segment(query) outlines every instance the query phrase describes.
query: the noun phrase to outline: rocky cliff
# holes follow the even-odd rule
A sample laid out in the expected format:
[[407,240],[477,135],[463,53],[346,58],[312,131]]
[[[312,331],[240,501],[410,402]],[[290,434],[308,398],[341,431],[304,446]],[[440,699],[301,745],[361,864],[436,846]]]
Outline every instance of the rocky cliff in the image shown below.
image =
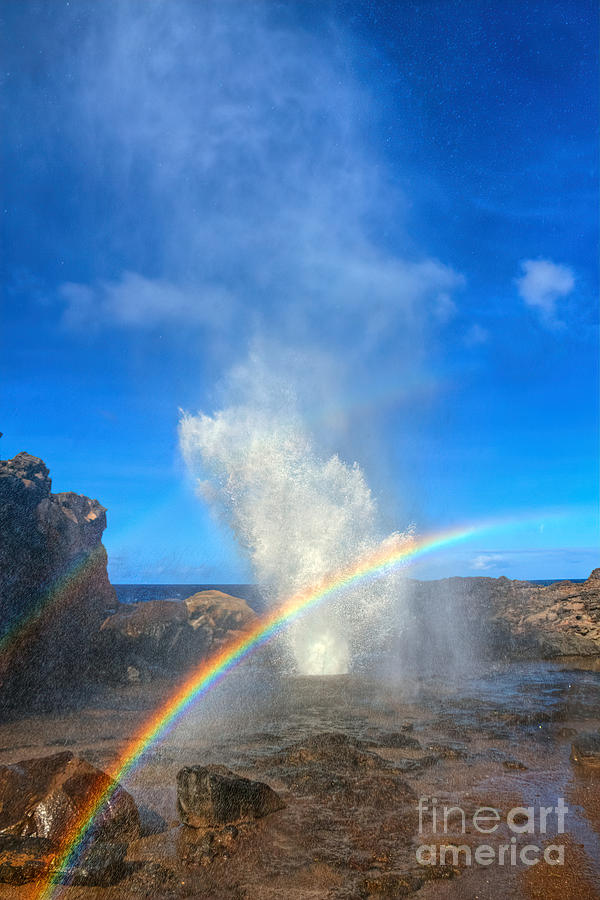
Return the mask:
[[52,494],[49,471],[42,460],[26,453],[19,453],[13,459],[0,461],[0,672],[0,687],[3,702],[39,700],[64,686],[75,686],[90,666],[90,636],[116,605],[116,594],[107,577],[107,556],[101,540],[106,524],[106,511],[97,501],[71,492]]
[[452,660],[464,656],[479,657],[483,654],[494,659],[511,658],[557,658],[567,656],[600,656],[600,569],[595,569],[584,583],[564,581],[545,586],[505,578],[457,577],[428,582],[407,581],[405,605],[410,623],[406,630],[413,648],[427,647],[430,655]]

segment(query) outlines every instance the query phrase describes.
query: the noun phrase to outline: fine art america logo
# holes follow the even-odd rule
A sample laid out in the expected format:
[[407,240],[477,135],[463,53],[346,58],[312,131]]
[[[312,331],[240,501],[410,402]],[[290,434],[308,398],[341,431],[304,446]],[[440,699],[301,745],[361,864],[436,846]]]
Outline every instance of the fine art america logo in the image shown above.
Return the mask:
[[[502,866],[534,866],[543,860],[550,866],[564,865],[564,845],[556,843],[546,844],[545,834],[558,835],[565,832],[565,819],[568,809],[562,798],[557,798],[557,806],[513,807],[505,814],[493,807],[486,806],[478,808],[472,815],[468,814],[459,806],[441,806],[435,798],[421,797],[418,804],[419,822],[419,836],[423,839],[424,831],[433,843],[423,843],[416,849],[416,858],[420,865],[489,866],[495,864]],[[505,826],[511,834],[507,841],[494,847],[484,842],[472,845],[451,843],[448,836],[459,832],[464,835],[468,827],[483,836],[495,834],[499,828]],[[526,842],[528,835],[540,836],[538,842]],[[445,843],[435,843],[436,839],[445,839]]]

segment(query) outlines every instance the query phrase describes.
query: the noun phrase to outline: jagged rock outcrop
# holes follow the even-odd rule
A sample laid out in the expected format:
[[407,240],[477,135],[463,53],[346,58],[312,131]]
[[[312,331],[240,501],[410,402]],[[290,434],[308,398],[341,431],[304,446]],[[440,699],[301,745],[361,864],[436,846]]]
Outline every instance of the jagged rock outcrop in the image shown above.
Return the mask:
[[458,577],[426,582],[406,581],[406,634],[410,636],[405,652],[410,655],[411,647],[427,647],[430,655],[451,663],[470,656],[477,657],[484,653],[493,658],[556,658],[566,656],[600,656],[600,569],[595,569],[584,583],[564,581],[545,586],[505,578]]
[[71,492],[52,494],[49,470],[40,458],[19,452],[13,459],[0,461],[0,665],[0,683],[3,704],[38,702],[65,685],[74,686],[91,664],[91,635],[117,603],[115,592],[108,579],[106,567],[107,557],[101,540],[106,524],[106,511],[97,501]]
[[600,567],[593,571],[584,583],[564,581],[545,586],[511,582],[517,586],[514,592],[504,586],[497,599],[494,621],[508,629],[515,643],[515,648],[531,649],[537,654],[548,658],[571,655],[592,656],[600,654]]

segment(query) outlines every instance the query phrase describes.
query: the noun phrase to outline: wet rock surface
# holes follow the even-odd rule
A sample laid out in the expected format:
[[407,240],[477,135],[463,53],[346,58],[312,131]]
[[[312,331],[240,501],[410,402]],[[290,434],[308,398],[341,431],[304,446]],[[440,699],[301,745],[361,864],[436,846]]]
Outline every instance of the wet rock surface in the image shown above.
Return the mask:
[[127,851],[127,844],[125,843],[101,840],[94,842],[70,867],[58,872],[55,877],[59,883],[70,886],[103,887],[116,884],[124,878],[128,871],[125,859]]
[[247,824],[238,826],[234,825],[225,825],[220,827],[202,828],[183,826],[178,837],[178,856],[185,864],[195,866],[208,866],[217,858],[226,859],[236,852],[241,842],[252,834],[250,828]]
[[222,765],[186,767],[180,770],[177,776],[177,806],[179,817],[185,825],[200,828],[216,825],[224,825],[257,819],[284,808],[285,805],[276,792],[266,784],[239,776]]
[[589,732],[580,734],[572,743],[571,752],[571,758],[573,762],[583,766],[600,769],[600,732]]
[[[570,666],[528,664],[503,668],[444,685],[420,679],[391,686],[362,678],[345,677],[284,679],[277,683],[262,682],[251,709],[240,709],[236,718],[222,696],[171,733],[132,775],[126,787],[143,811],[141,834],[128,842],[124,859],[116,835],[96,845],[108,862],[104,873],[82,859],[74,882],[64,873],[63,900],[172,900],[189,897],[217,900],[335,900],[411,896],[430,900],[478,897],[482,900],[580,900],[593,897],[600,873],[595,841],[600,822],[594,775],[569,761],[572,739],[599,729],[600,671]],[[483,841],[468,823],[477,808],[492,805],[504,815],[511,807],[553,803],[562,795],[570,810],[566,823],[572,843],[563,869],[536,866],[535,877],[522,866],[418,865],[415,854],[420,842],[475,846]],[[38,731],[33,720],[0,727],[0,761],[22,760],[8,748],[22,743],[80,741],[103,766],[164,698],[167,682],[151,682],[124,687],[115,698],[115,708],[92,710],[67,719],[41,719]],[[183,768],[200,768],[269,784],[286,805],[275,813],[247,821],[191,827],[176,819],[176,774]],[[11,883],[0,884],[0,900],[24,900],[48,846],[42,840],[10,836],[20,843],[0,854],[0,870]],[[468,819],[465,834],[456,816],[446,837],[432,835],[431,798],[464,808]],[[417,803],[422,796],[430,807],[420,833]],[[228,694],[235,697],[248,677],[241,669]],[[505,830],[483,840],[496,846],[511,839]],[[94,739],[89,723],[105,723]],[[207,714],[214,709],[228,709],[221,717]],[[523,835],[523,843],[536,843],[536,836]]]
[[28,883],[42,877],[47,870],[49,857],[52,847],[51,842],[45,839],[26,837],[25,838],[12,835],[0,835],[0,883],[19,885]]
[[[18,837],[45,839],[52,844],[60,841],[66,831],[86,807],[90,797],[112,784],[109,777],[86,761],[67,751],[52,756],[24,760],[12,765],[0,766],[0,834]],[[139,836],[140,830],[139,814],[131,796],[120,787],[111,795],[95,825],[94,832],[98,839],[127,842]]]

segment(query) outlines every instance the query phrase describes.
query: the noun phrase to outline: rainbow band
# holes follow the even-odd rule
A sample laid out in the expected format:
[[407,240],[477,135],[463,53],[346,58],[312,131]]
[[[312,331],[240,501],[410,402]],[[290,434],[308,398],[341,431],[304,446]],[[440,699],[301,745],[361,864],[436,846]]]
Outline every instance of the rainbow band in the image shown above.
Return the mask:
[[150,747],[162,737],[188,709],[192,704],[248,655],[287,627],[301,615],[333,593],[369,577],[378,576],[400,564],[471,536],[480,529],[472,528],[456,529],[420,539],[413,539],[382,548],[360,559],[356,564],[320,581],[317,585],[297,593],[282,606],[265,617],[241,636],[228,644],[199,666],[151,718],[127,746],[109,773],[112,783],[88,799],[84,810],[67,831],[56,856],[53,867],[54,873],[35,886],[34,900],[48,900],[58,887],[59,873],[67,871],[75,861],[90,832],[96,817],[123,779],[130,773]]

